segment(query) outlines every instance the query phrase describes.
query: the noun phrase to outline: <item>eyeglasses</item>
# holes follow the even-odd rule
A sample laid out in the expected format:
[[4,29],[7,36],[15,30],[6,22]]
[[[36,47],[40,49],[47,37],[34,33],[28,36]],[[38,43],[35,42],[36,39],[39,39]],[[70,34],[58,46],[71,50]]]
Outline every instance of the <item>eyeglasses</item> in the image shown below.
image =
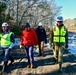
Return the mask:
[[58,21],[56,22],[62,23],[62,21]]

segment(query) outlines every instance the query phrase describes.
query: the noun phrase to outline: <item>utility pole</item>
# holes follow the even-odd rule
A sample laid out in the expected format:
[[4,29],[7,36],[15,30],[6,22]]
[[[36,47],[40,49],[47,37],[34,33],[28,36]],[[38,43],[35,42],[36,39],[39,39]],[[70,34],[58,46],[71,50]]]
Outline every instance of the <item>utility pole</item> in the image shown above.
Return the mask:
[[16,25],[19,25],[18,20],[18,3],[19,5],[18,0],[17,1],[17,12],[16,19],[17,17],[16,21]]

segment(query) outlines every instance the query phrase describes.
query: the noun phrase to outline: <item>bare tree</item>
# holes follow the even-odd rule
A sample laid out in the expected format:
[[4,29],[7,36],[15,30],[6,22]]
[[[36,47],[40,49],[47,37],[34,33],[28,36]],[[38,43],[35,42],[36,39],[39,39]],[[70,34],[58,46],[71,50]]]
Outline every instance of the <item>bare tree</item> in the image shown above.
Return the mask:
[[[60,11],[61,8],[57,7],[54,1],[55,0],[49,0],[51,1],[45,0],[18,0],[18,15],[19,25],[21,25],[28,21],[29,22],[30,22],[32,26],[36,26],[38,23],[38,22],[42,21],[44,24],[46,22],[47,24],[46,20],[47,22],[47,18],[48,20],[48,24],[50,21],[51,25],[55,20],[55,18]],[[7,6],[8,11],[15,21],[16,21],[17,17],[17,9],[16,11],[17,7],[17,0],[8,0],[7,2],[8,8]]]

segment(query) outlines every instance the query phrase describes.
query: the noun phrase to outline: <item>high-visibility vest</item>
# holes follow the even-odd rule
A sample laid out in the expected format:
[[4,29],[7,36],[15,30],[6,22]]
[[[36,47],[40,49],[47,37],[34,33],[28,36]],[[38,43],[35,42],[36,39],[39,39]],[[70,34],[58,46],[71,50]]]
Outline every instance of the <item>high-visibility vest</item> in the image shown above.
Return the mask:
[[10,37],[12,33],[13,35],[13,32],[9,32],[11,33],[7,33],[3,35],[2,34],[1,42],[1,46],[9,46],[11,44],[11,40]]
[[65,41],[65,37],[66,31],[63,25],[61,29],[59,29],[56,25],[56,28],[54,30],[54,37],[53,41],[56,42],[64,43]]
[[0,32],[0,42],[1,44],[1,39],[2,35]]

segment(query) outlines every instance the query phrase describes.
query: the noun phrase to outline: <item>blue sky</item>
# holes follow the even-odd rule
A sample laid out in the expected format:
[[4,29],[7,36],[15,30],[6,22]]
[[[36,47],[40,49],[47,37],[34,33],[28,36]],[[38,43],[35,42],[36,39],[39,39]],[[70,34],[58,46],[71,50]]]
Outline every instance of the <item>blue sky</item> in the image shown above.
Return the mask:
[[63,19],[71,19],[76,18],[76,0],[55,0],[55,2],[57,5],[58,6],[62,6],[61,13],[60,11],[61,15],[65,18]]

